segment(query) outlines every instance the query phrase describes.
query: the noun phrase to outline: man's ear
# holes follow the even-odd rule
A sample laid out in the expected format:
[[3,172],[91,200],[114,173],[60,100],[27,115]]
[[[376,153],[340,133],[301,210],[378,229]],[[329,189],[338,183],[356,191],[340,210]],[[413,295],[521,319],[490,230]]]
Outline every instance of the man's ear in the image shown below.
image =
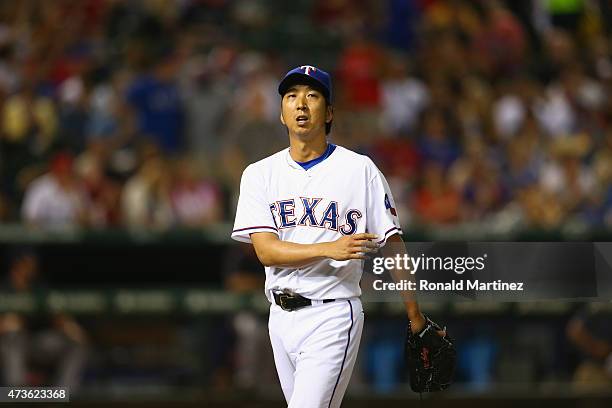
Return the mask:
[[328,123],[332,122],[333,118],[333,106],[329,105],[327,107],[326,118],[325,122]]
[[286,125],[283,115],[282,111],[281,109],[280,116],[280,120],[283,125]]

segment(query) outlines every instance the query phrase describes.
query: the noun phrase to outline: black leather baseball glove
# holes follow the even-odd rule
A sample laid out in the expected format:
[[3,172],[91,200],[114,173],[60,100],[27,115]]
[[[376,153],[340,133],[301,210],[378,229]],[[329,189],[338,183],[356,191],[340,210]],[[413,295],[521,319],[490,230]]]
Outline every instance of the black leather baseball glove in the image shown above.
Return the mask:
[[416,392],[430,392],[443,390],[449,387],[453,381],[456,365],[456,351],[453,340],[447,334],[443,337],[436,332],[443,329],[425,316],[426,322],[425,326],[419,333],[413,334],[409,325],[405,348],[405,354],[409,372],[411,389]]

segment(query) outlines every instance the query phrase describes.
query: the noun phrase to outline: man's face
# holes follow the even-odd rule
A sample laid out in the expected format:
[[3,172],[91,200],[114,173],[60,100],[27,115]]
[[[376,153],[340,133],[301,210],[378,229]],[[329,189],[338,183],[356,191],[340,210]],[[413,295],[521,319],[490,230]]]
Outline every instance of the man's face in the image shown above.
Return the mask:
[[317,90],[307,85],[293,85],[283,96],[281,106],[281,122],[286,125],[291,135],[300,136],[315,135],[322,131],[325,135],[325,123],[332,120],[332,116],[331,107],[327,107],[324,95]]

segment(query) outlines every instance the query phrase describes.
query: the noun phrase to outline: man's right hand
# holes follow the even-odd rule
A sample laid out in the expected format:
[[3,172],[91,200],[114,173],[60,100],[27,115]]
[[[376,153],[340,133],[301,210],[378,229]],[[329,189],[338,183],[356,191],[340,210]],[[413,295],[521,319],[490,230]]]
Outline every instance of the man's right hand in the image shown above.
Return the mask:
[[335,241],[325,243],[326,248],[325,249],[326,257],[341,261],[355,259],[365,259],[367,254],[377,252],[380,246],[375,240],[379,237],[377,235],[368,233],[360,233],[358,234],[344,236]]

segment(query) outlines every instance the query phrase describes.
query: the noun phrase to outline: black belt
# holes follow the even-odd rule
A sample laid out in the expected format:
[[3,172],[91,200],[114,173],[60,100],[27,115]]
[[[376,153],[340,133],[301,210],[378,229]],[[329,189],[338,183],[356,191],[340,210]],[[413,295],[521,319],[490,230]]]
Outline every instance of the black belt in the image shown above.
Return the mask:
[[[313,305],[311,299],[306,298],[298,294],[293,294],[281,292],[274,292],[273,295],[276,304],[280,306],[283,310],[288,311],[294,311],[304,307]],[[325,299],[321,302],[326,303],[330,303],[335,301],[335,299]]]

